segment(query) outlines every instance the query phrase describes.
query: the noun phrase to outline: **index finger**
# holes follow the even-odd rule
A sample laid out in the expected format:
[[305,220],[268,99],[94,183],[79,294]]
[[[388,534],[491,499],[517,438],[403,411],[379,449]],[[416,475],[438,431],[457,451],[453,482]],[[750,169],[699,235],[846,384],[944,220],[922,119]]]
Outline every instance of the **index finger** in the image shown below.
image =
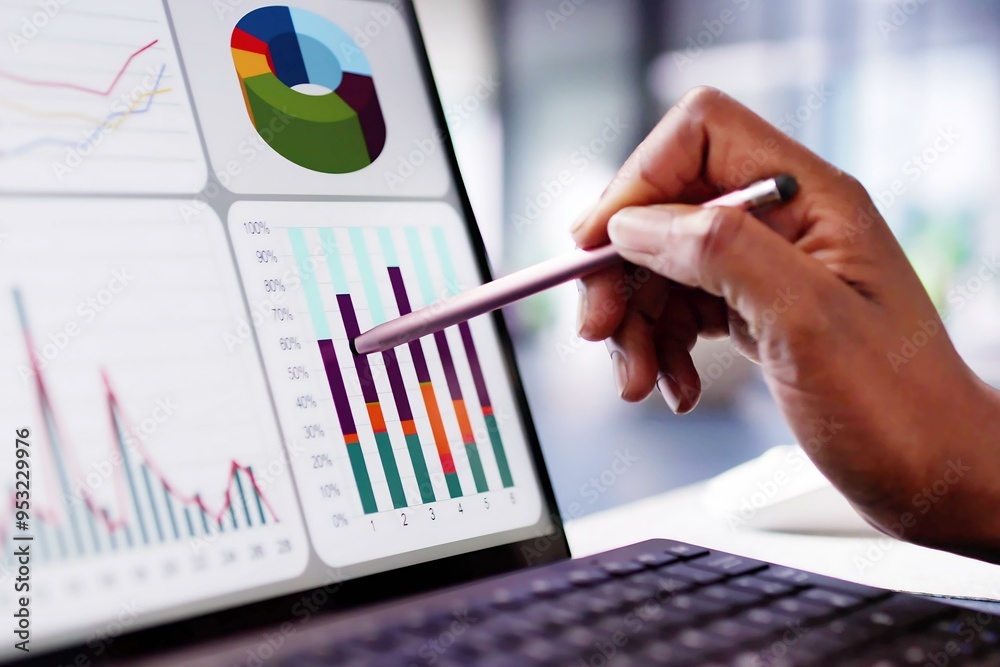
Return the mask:
[[799,183],[799,197],[768,214],[767,223],[787,239],[797,238],[812,221],[809,214],[814,196],[835,195],[837,178],[848,184],[851,179],[729,96],[714,88],[702,87],[688,92],[631,155],[603,195],[596,207],[572,233],[579,247],[588,248],[608,244],[607,224],[612,215],[625,207],[669,203],[699,203],[767,177],[789,172]]

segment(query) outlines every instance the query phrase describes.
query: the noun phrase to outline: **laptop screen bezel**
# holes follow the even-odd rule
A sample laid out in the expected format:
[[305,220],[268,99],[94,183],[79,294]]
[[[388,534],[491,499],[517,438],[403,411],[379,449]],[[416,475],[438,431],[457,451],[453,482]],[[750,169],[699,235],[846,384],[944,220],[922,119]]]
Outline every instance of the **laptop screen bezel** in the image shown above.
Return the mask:
[[[502,359],[514,396],[545,506],[544,512],[552,531],[533,538],[405,567],[338,583],[335,595],[321,595],[326,599],[314,616],[330,616],[367,605],[438,589],[524,568],[541,565],[569,558],[570,551],[515,357],[513,342],[501,311],[492,314],[498,337]],[[17,665],[96,664],[110,660],[135,661],[165,653],[195,647],[199,644],[278,624],[289,619],[289,610],[304,598],[315,600],[328,587],[320,587],[138,630],[95,645],[77,644],[40,654],[12,663]],[[469,233],[477,266],[483,280],[491,280],[492,274],[486,248],[460,170],[417,16],[411,0],[390,0],[405,21],[415,43],[417,58],[455,190]]]

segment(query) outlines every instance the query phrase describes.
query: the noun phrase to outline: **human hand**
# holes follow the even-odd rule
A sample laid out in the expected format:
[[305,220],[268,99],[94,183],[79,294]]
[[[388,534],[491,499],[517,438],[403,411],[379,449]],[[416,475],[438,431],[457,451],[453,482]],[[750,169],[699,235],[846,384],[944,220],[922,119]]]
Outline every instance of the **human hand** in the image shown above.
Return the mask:
[[[1000,398],[972,373],[957,354],[932,303],[903,252],[862,186],[721,92],[702,87],[687,94],[631,156],[598,203],[572,230],[578,246],[586,248],[612,243],[628,263],[584,278],[580,311],[580,335],[587,340],[608,340],[618,390],[624,399],[637,402],[657,388],[674,412],[687,412],[696,405],[702,387],[690,353],[698,337],[731,336],[738,350],[761,364],[766,382],[798,439],[816,463],[872,525],[903,538],[972,555],[1000,559],[1000,520],[996,511],[1000,485]],[[753,215],[733,209],[703,209],[693,205],[761,178],[788,172],[799,182],[799,194],[792,202]]]

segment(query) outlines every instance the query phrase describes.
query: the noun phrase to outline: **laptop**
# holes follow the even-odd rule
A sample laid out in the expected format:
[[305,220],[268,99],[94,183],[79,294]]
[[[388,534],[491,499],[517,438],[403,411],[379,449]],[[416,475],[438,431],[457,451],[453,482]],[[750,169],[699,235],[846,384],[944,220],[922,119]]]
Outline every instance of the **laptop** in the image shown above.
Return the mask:
[[355,357],[348,343],[358,332],[489,279],[487,256],[459,173],[412,6],[403,1],[308,0],[276,5],[258,0],[46,0],[0,6],[8,47],[0,59],[0,397],[7,446],[0,597],[6,622],[0,657],[7,664],[85,667],[98,664],[227,667],[350,665],[998,665],[998,636],[992,616],[668,540],[656,540],[572,561],[502,316],[484,317],[376,356]]

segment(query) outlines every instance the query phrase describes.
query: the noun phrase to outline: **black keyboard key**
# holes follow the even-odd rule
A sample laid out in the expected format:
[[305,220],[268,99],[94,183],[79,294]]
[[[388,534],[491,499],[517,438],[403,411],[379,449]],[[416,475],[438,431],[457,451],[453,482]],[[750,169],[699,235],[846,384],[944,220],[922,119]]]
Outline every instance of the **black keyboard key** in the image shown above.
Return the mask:
[[662,549],[667,553],[686,559],[690,559],[700,557],[709,553],[709,550],[689,544],[668,540],[664,540]]
[[750,606],[761,601],[764,597],[759,594],[733,588],[723,584],[718,584],[701,589],[694,593],[695,597],[700,597],[708,599],[730,607]]
[[718,637],[699,629],[687,629],[682,631],[676,636],[675,641],[681,646],[699,654],[704,654],[711,650],[723,650],[729,647],[726,642],[720,641]]
[[646,570],[645,565],[637,560],[621,560],[602,563],[601,566],[609,575],[616,577],[624,577]]
[[785,614],[766,608],[757,608],[745,612],[734,619],[738,622],[744,622],[754,627],[774,632],[784,632],[796,622]]
[[703,664],[697,654],[674,643],[660,640],[652,642],[643,647],[638,658],[646,660],[646,664],[658,665],[666,667],[684,667]]
[[840,609],[847,609],[858,605],[862,602],[861,598],[855,597],[847,594],[825,589],[817,588],[812,588],[803,592],[800,597],[807,601]]
[[591,587],[606,581],[612,576],[604,570],[598,567],[580,567],[568,571],[566,578],[568,582],[574,586],[581,587]]
[[788,617],[804,621],[810,621],[834,615],[838,609],[834,606],[816,601],[798,597],[796,598],[782,598],[771,604],[768,608],[780,614],[788,615]]
[[861,614],[870,624],[887,627],[901,629],[916,625],[925,624],[953,612],[953,608],[921,598],[913,596],[895,596],[862,610]]
[[772,633],[772,629],[729,618],[710,622],[705,628],[705,631],[718,636],[728,642],[742,644],[750,643],[760,639]]
[[542,598],[549,598],[556,597],[563,594],[572,589],[570,583],[564,579],[560,578],[551,577],[537,579],[532,581],[529,586],[530,592],[537,597]]
[[691,590],[698,585],[688,580],[670,576],[667,571],[641,573],[632,577],[628,580],[630,584],[641,588],[647,592],[651,597],[656,596],[670,595]]
[[726,586],[757,593],[767,596],[781,596],[790,594],[795,589],[789,585],[768,580],[755,575],[750,575],[736,578],[726,582]]
[[756,560],[728,554],[713,554],[691,563],[692,567],[708,570],[726,576],[739,576],[766,568],[768,564]]
[[638,556],[636,560],[647,568],[658,568],[677,561],[679,557],[673,554],[665,552],[650,552]]
[[534,601],[534,597],[529,590],[522,588],[516,588],[502,587],[494,590],[488,603],[492,606],[505,611],[510,611],[520,609],[526,607]]
[[688,614],[689,618],[721,615],[726,610],[725,606],[716,602],[683,594],[674,596],[666,604],[666,608]]
[[754,575],[766,580],[794,586],[811,586],[842,593],[866,600],[871,600],[889,596],[890,592],[856,583],[843,581],[791,568],[776,566],[772,566],[756,575]]
[[681,580],[703,585],[708,585],[721,581],[726,576],[715,571],[697,568],[685,563],[679,563],[662,569],[658,572],[660,576],[673,577]]

